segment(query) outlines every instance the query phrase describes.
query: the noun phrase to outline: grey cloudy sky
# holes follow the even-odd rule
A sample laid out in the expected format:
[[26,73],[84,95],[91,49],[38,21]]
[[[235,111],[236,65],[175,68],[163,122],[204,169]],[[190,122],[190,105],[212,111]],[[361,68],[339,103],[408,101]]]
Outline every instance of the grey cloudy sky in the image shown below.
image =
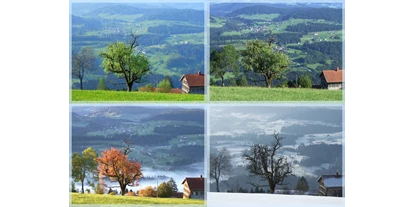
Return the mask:
[[319,134],[330,134],[341,133],[343,129],[343,107],[339,105],[337,106],[314,106],[310,107],[304,106],[266,106],[257,105],[253,106],[210,106],[210,135],[223,135],[236,136],[246,134],[261,134],[286,133],[292,133],[305,135],[310,134],[314,135]]

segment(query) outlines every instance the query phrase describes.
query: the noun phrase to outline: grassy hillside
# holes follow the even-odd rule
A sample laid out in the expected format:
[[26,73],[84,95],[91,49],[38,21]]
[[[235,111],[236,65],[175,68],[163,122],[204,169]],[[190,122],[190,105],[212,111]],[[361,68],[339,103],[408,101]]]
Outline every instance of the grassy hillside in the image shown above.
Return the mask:
[[[106,194],[102,195],[98,194],[89,194],[71,193],[71,204],[196,204],[201,206],[204,204],[204,200],[187,199],[177,198],[152,198],[148,197],[128,196],[110,195]],[[190,206],[196,206],[192,205]]]
[[343,91],[341,90],[329,90],[315,89],[293,88],[275,88],[249,87],[224,87],[210,86],[210,101],[342,101]]

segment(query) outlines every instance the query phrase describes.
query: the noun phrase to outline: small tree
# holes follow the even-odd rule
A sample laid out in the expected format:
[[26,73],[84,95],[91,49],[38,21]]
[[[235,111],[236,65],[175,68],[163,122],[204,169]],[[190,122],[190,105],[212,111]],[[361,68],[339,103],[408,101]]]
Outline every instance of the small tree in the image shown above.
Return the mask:
[[98,84],[97,89],[98,90],[106,90],[107,89],[105,84],[104,79],[105,78],[101,77]]
[[170,186],[171,186],[173,192],[178,192],[177,184],[176,184],[175,180],[171,177],[169,181],[166,183]]
[[303,74],[305,75],[301,75],[298,80],[298,86],[302,88],[311,88],[312,86],[312,81],[309,75],[307,74]]
[[219,154],[212,154],[210,157],[210,177],[214,178],[216,182],[216,188],[217,192],[221,192],[219,190],[219,185],[220,179],[227,175],[228,175],[232,168],[230,152],[225,148],[223,148],[217,153]]
[[158,85],[158,92],[165,93],[169,93],[172,87],[170,82],[166,79],[162,80]]
[[142,197],[155,197],[157,196],[157,192],[155,187],[147,186],[145,189],[139,190],[138,195]]
[[244,75],[242,75],[241,78],[236,81],[238,86],[248,86],[248,82],[246,76]]
[[80,181],[81,183],[81,193],[84,193],[84,183],[86,179],[88,176],[93,178],[93,176],[95,173],[97,165],[95,158],[97,158],[97,154],[93,148],[89,147],[82,152],[82,154],[79,154],[76,152],[72,154],[72,177],[76,182]]
[[309,189],[308,183],[305,177],[303,176],[298,180],[295,190],[299,192],[300,195],[301,193],[301,195],[308,191]]
[[89,47],[85,47],[79,52],[73,52],[72,55],[72,75],[78,78],[79,78],[80,84],[80,88],[82,91],[83,87],[83,81],[85,74],[86,74],[94,69],[94,63],[96,59],[95,54],[94,56],[93,48]]
[[171,197],[172,195],[172,191],[173,193],[172,187],[165,182],[162,182],[158,187],[158,196],[160,197],[165,197],[163,198]]

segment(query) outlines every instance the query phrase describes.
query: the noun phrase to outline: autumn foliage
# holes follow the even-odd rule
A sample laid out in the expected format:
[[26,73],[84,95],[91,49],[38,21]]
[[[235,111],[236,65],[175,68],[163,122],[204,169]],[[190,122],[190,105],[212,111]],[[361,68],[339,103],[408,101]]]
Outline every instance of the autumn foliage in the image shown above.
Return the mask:
[[96,158],[96,160],[98,163],[99,176],[102,180],[105,177],[109,177],[113,181],[118,181],[119,185],[121,189],[121,195],[124,195],[126,193],[125,190],[127,186],[138,186],[138,182],[142,175],[141,170],[141,166],[139,162],[131,160],[128,160],[128,150],[121,151],[115,148],[111,148],[111,149],[103,151],[100,157]]

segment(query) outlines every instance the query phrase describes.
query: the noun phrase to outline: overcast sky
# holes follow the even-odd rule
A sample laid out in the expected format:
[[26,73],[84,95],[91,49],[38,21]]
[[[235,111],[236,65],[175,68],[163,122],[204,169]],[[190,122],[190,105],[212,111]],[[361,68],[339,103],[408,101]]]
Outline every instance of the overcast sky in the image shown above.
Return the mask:
[[343,118],[342,114],[343,110],[342,106],[320,106],[316,107],[294,106],[265,106],[257,105],[253,106],[210,106],[210,135],[223,135],[236,136],[246,134],[263,134],[284,133],[308,135],[329,134],[342,134],[343,128]]

